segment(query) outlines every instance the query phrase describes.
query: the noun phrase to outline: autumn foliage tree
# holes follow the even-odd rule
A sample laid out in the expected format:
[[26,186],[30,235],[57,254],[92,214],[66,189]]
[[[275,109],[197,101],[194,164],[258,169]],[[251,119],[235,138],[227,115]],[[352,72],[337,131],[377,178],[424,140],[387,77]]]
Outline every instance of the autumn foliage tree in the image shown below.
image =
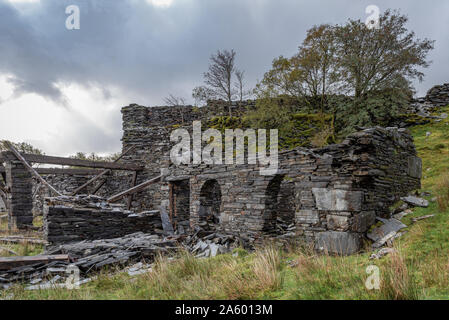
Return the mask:
[[[317,112],[339,113],[340,120],[353,124],[372,125],[379,119],[388,119],[396,112],[400,104],[382,104],[377,97],[379,93],[397,94],[393,101],[407,98],[413,90],[412,81],[416,79],[421,81],[424,75],[420,69],[430,66],[426,58],[435,43],[428,39],[418,39],[414,33],[405,28],[409,18],[397,11],[386,10],[380,17],[378,28],[370,28],[360,20],[350,20],[342,25],[323,25],[315,26],[308,30],[306,36],[297,53],[291,58],[280,57],[273,60],[272,67],[256,87],[258,97],[264,100],[264,112],[267,112],[267,97],[289,96],[304,104],[307,109]],[[353,102],[349,104],[332,101],[328,101],[329,97],[335,97],[339,94],[351,95]],[[273,103],[273,109],[278,112],[278,106]],[[370,101],[375,101],[375,107],[370,105]]]

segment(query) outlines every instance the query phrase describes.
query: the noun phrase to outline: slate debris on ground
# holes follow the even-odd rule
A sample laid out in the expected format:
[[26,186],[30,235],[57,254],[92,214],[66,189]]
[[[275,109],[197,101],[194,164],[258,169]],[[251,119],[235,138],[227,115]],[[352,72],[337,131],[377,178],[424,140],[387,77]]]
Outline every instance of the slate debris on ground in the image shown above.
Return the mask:
[[233,236],[220,234],[215,232],[199,230],[190,235],[171,235],[166,237],[139,232],[118,238],[68,243],[47,248],[46,254],[68,254],[71,259],[70,263],[59,261],[46,264],[42,263],[12,269],[0,273],[0,289],[8,289],[14,282],[22,282],[28,284],[27,290],[47,289],[65,286],[65,282],[70,273],[68,267],[73,265],[80,269],[80,284],[85,283],[92,279],[90,275],[106,266],[129,266],[125,270],[131,276],[151,271],[151,264],[158,254],[169,255],[183,248],[198,257],[211,257],[229,252],[243,242]]

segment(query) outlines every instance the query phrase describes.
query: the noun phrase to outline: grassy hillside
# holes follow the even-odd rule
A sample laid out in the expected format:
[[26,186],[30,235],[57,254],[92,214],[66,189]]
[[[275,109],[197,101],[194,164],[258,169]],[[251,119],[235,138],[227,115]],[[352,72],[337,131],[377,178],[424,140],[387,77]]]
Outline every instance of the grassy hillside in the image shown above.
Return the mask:
[[[370,252],[348,257],[317,256],[308,248],[293,246],[288,250],[282,252],[270,244],[254,253],[248,253],[243,250],[209,259],[196,259],[186,253],[182,254],[177,260],[172,261],[162,258],[158,259],[151,273],[132,278],[120,271],[113,276],[108,275],[113,270],[105,270],[98,279],[74,291],[60,289],[37,291],[25,291],[21,285],[0,293],[1,298],[12,294],[18,299],[264,299],[449,299],[449,210],[447,206],[449,201],[449,118],[440,122],[418,126],[412,128],[419,155],[423,160],[423,190],[432,192],[428,200],[438,197],[437,201],[431,201],[429,208],[415,209],[413,213],[402,220],[408,226],[407,233],[395,242],[396,253],[391,254],[379,260],[369,260]],[[380,268],[380,289],[369,290],[364,286],[368,275],[365,268],[373,264]],[[412,223],[412,218],[433,214],[434,218]]]

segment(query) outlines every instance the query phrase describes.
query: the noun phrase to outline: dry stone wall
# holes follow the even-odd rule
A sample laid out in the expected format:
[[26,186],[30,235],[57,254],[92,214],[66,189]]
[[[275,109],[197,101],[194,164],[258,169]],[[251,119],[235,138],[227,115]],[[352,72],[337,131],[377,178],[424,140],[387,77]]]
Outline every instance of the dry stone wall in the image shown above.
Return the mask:
[[145,212],[137,214],[119,209],[99,209],[76,207],[71,207],[66,205],[53,203],[50,205],[46,205],[44,211],[44,232],[46,240],[52,245],[86,240],[109,239],[120,237],[138,232],[162,234],[162,224],[159,211]]
[[445,84],[432,87],[427,93],[425,99],[433,105],[439,107],[444,106],[448,106],[449,104],[449,83],[445,83]]
[[32,179],[31,175],[23,165],[21,162],[12,160],[5,163],[6,173],[6,185],[9,191],[7,194],[8,220],[8,227],[12,229],[16,228],[21,229],[25,229],[33,225],[32,204]]

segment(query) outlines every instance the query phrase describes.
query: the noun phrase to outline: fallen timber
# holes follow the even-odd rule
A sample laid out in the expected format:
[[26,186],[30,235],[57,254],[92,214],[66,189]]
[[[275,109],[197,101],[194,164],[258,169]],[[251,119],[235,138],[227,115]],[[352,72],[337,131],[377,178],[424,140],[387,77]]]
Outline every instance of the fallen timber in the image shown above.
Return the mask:
[[41,239],[26,237],[11,236],[7,237],[1,237],[0,239],[0,243],[7,243],[22,244],[26,243],[31,244],[40,244],[44,245],[47,244],[47,241]]
[[[103,176],[111,172],[111,169],[106,169],[100,173],[72,192],[71,196],[72,196],[76,195],[79,191],[83,190],[83,189],[99,179]],[[134,149],[134,147],[130,147],[121,154],[113,163],[117,163],[120,159]],[[134,173],[134,176],[136,176],[136,170]]]
[[61,261],[70,262],[70,257],[64,253],[59,255],[46,255],[32,256],[6,257],[0,257],[0,270],[10,270],[15,268],[29,265],[33,265],[39,263],[48,263],[56,261]]
[[107,199],[107,201],[112,203],[116,202],[129,195],[131,195],[141,191],[148,187],[148,186],[160,181],[163,176],[164,175],[160,175],[152,179],[146,181],[136,186],[117,194]]

